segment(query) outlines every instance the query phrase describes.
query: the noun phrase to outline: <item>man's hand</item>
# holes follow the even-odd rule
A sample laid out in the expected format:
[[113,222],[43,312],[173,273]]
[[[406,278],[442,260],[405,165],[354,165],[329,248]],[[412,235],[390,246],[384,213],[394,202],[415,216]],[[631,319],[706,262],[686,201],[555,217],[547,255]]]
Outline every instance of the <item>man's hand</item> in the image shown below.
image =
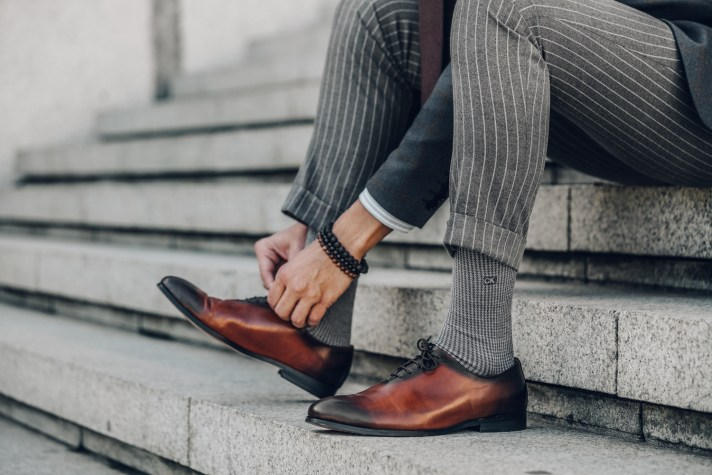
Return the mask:
[[[320,322],[329,307],[345,292],[352,280],[335,265],[316,240],[278,269],[273,284],[269,287],[268,302],[278,315],[298,328],[302,328],[306,325],[315,326]],[[357,260],[361,260],[367,252],[389,234],[392,230],[381,223],[364,208],[358,199],[348,210],[338,218],[333,227],[333,232],[347,251]]]
[[321,248],[319,242],[315,241],[278,270],[274,283],[269,290],[268,302],[278,316],[299,328],[318,325],[329,307],[345,292],[352,280],[336,266]]
[[269,290],[275,280],[275,276],[282,265],[289,261],[301,251],[305,246],[307,231],[307,226],[301,223],[295,223],[295,224],[283,230],[256,242],[254,248],[257,257],[261,280],[265,289]]

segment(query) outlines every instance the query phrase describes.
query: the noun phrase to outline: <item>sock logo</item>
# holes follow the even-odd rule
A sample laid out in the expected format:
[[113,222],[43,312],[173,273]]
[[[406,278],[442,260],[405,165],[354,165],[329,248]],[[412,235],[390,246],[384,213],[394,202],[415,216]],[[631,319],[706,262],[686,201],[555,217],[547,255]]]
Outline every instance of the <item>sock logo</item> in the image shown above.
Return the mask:
[[483,279],[484,286],[485,285],[493,285],[497,283],[497,276],[485,276]]

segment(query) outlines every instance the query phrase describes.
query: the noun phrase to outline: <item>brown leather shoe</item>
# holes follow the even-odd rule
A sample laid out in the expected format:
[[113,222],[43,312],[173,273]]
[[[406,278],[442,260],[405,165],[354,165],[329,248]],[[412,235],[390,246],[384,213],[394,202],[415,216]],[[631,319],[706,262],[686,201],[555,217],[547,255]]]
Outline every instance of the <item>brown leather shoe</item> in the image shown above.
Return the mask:
[[243,300],[223,300],[211,297],[188,281],[177,277],[167,276],[157,285],[166,296],[196,327],[237,351],[279,367],[280,376],[319,398],[333,395],[343,383],[350,370],[353,354],[353,347],[335,347],[324,344],[312,337],[307,331],[298,329],[278,317],[267,303],[266,298],[259,297]]
[[489,378],[480,377],[473,374],[428,340],[420,339],[417,344],[421,354],[400,367],[387,379],[357,394],[325,398],[313,404],[309,409],[306,421],[325,428],[362,435],[391,436],[417,436],[445,434],[465,429],[473,429],[486,432],[516,431],[526,429],[527,388],[520,362],[516,359],[513,367],[500,375]]

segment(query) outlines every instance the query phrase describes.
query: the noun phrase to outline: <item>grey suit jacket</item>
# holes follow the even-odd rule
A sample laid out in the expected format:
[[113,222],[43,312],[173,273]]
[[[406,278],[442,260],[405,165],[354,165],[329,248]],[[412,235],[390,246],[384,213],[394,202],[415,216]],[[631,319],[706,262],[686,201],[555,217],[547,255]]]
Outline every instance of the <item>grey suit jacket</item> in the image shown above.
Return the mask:
[[[411,225],[422,227],[449,196],[449,173],[453,142],[453,107],[451,71],[449,64],[440,77],[431,95],[421,109],[400,145],[369,180],[366,187],[369,193],[379,205],[393,216]],[[712,0],[621,0],[625,3],[659,18],[671,18],[670,24],[681,52],[694,103],[703,123],[712,130]],[[691,22],[690,17],[700,22]]]

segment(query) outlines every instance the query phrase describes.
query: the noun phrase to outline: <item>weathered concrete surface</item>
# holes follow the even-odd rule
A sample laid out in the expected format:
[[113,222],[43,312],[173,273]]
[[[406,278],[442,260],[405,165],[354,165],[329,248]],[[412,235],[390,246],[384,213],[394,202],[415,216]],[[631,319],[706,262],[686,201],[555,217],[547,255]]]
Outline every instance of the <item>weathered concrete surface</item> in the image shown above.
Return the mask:
[[179,97],[201,96],[211,94],[220,94],[240,92],[245,93],[252,90],[285,86],[295,83],[310,83],[319,84],[325,64],[325,54],[316,54],[322,52],[310,52],[306,55],[302,54],[284,58],[279,61],[273,61],[256,58],[248,62],[244,62],[238,67],[178,77],[173,81],[171,89],[172,94]]
[[75,475],[79,474],[118,475],[122,473],[107,466],[88,455],[75,452],[71,449],[61,444],[13,423],[0,417],[0,473],[7,475]]
[[142,473],[153,475],[197,475],[197,472],[177,463],[165,459],[143,449],[123,443],[109,436],[101,435],[93,431],[86,429],[82,429],[83,437],[83,447],[87,450],[91,452],[121,463]]
[[643,428],[645,437],[676,444],[680,444],[707,450],[712,450],[712,414],[679,410],[674,408],[643,404],[642,413]]
[[708,260],[680,260],[660,258],[637,259],[620,256],[610,257],[592,255],[586,257],[586,276],[589,280],[604,283],[629,283],[701,290],[712,290],[712,262]]
[[[595,285],[540,283],[522,279],[517,283],[513,308],[513,328],[517,355],[522,359],[527,376],[535,381],[602,392],[686,408],[707,407],[704,378],[711,364],[703,326],[711,320],[712,297],[670,294]],[[35,238],[6,238],[0,238],[0,284],[18,288],[137,311],[180,318],[179,314],[154,286],[164,275],[180,275],[196,283],[213,295],[231,297],[264,294],[254,259],[224,254],[139,248],[102,244],[87,244]],[[362,278],[357,297],[354,326],[354,344],[363,350],[397,356],[412,356],[414,341],[429,334],[436,335],[447,307],[450,274],[446,273],[375,269]],[[671,382],[681,381],[685,384],[667,391],[651,389],[671,374],[666,368],[675,368]],[[650,383],[628,375],[625,365],[635,374],[646,375]],[[637,315],[642,321],[639,327],[627,321]],[[658,321],[674,330],[669,332],[658,326]],[[164,322],[157,322],[156,333]]]
[[642,427],[640,413],[640,403],[616,399],[598,394],[580,392],[552,386],[530,383],[528,387],[529,391],[529,412],[559,418],[574,426],[595,427],[614,430],[635,435],[642,435]]
[[518,276],[550,277],[583,280],[587,275],[586,271],[585,260],[580,257],[557,253],[525,253],[519,268]]
[[[69,186],[37,185],[27,186],[14,190],[0,190],[0,220],[10,221],[39,222],[151,230],[258,235],[277,232],[294,222],[279,211],[292,185],[277,181],[264,183],[243,177],[229,179],[198,181],[191,183],[181,182],[179,186],[172,182],[131,183],[88,183]],[[566,213],[553,212],[561,198],[561,187],[543,187],[536,201],[533,213],[540,223],[530,228],[529,247],[535,249],[567,249]],[[398,243],[440,245],[446,228],[448,209],[447,205],[441,208],[423,229],[405,233],[392,233],[386,240],[390,243]]]
[[641,254],[703,258],[712,259],[712,189],[661,187],[583,186],[571,186],[571,249],[576,251],[611,252],[629,254]]
[[38,150],[29,150],[20,154],[17,161],[17,172],[25,177],[65,177],[70,176],[167,174],[239,172],[287,170],[295,170],[303,161],[313,127],[301,125],[297,126],[259,129],[155,139],[62,146]]
[[616,394],[616,363],[617,347],[616,334],[617,312],[595,306],[595,295],[584,287],[561,287],[555,290],[550,287],[524,281],[517,285],[523,298],[513,301],[513,331],[516,354],[521,358],[525,373],[529,379],[553,384]]
[[568,235],[568,216],[569,186],[541,186],[538,193],[531,213],[527,241],[527,248],[545,251],[565,251],[569,250]]
[[[584,432],[535,424],[524,432],[495,434],[463,433],[419,440],[417,452],[412,450],[412,439],[343,436],[316,429],[302,421],[311,398],[277,377],[273,367],[224,352],[217,352],[62,320],[0,306],[0,322],[4,330],[0,336],[1,365],[0,386],[3,392],[22,394],[43,409],[81,424],[89,422],[71,408],[79,400],[87,412],[103,413],[113,426],[110,438],[135,440],[133,445],[153,452],[155,447],[165,447],[166,430],[178,432],[186,442],[162,455],[173,460],[185,460],[184,447],[190,447],[189,466],[201,472],[218,474],[264,472],[419,473],[512,473],[539,472],[583,474],[638,473],[708,473],[712,466],[710,458]],[[157,393],[165,394],[165,402],[190,400],[191,404],[176,414],[156,407],[164,416],[152,415],[153,425],[144,424],[150,401]],[[117,381],[113,397],[96,397],[95,389],[110,380]],[[53,398],[39,398],[28,392],[23,378],[34,381],[35,392],[53,392]],[[65,376],[70,370],[84,375],[83,385],[68,385]],[[8,365],[6,355],[22,354],[23,367]],[[185,427],[190,419],[190,432],[176,431],[175,427]],[[116,404],[117,399],[131,401],[128,407]],[[354,391],[363,386],[349,385],[343,390]],[[130,406],[145,407],[144,411],[132,410]],[[44,371],[51,364],[57,371]]]
[[618,391],[620,396],[705,412],[712,412],[712,321],[712,297],[687,298],[696,308],[688,312],[676,307],[677,299],[663,297],[647,305],[650,310],[656,310],[658,318],[650,318],[648,311],[625,311],[621,313],[619,321]]
[[[52,416],[28,406],[19,403],[0,394],[0,415],[6,418],[38,431],[49,437],[61,442],[66,445],[75,449],[81,448],[82,443],[82,437],[81,430],[78,426],[61,419]],[[0,417],[0,422],[4,421]]]
[[240,127],[294,121],[310,121],[314,118],[318,96],[318,84],[302,84],[266,91],[256,91],[249,95],[229,96],[211,96],[203,98],[171,102],[144,108],[122,110],[101,114],[98,119],[97,130],[100,136],[114,138],[147,135],[156,135],[230,127]]

